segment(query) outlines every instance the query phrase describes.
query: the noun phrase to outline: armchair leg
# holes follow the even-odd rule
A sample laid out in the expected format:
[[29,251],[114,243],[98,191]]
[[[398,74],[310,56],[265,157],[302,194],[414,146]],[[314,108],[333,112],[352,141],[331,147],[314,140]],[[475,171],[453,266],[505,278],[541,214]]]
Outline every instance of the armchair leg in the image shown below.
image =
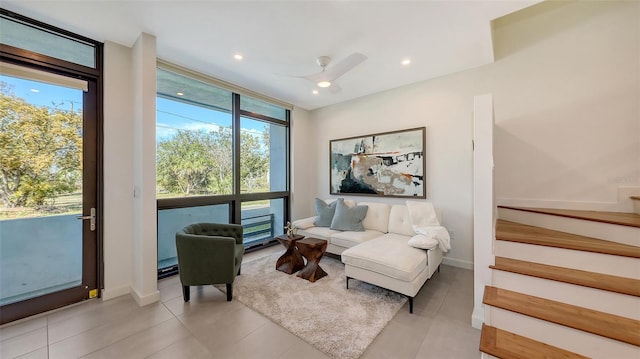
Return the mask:
[[233,283],[226,283],[227,301],[231,301],[232,299],[232,293]]
[[189,286],[183,286],[183,293],[184,303],[189,302],[190,298],[190,290]]

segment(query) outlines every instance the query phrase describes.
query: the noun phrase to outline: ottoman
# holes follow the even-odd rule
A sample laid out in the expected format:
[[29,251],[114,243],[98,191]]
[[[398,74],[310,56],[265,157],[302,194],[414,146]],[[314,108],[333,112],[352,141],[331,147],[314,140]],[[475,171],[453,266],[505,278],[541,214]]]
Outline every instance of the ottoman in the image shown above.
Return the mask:
[[413,298],[430,276],[427,264],[427,250],[412,247],[407,244],[408,236],[392,233],[388,233],[380,237],[359,244],[344,251],[341,256],[342,261],[345,265],[346,282],[348,288],[349,279],[356,279],[406,295],[409,299],[409,305],[410,313],[413,313]]

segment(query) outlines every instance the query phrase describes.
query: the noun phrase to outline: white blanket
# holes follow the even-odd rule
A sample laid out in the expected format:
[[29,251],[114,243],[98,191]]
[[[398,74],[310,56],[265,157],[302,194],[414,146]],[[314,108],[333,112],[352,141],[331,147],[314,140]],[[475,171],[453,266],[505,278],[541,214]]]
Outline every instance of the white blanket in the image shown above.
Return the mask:
[[451,249],[450,242],[450,237],[448,232],[446,228],[442,226],[433,226],[415,227],[414,225],[414,230],[417,235],[422,235],[429,239],[434,239],[438,241],[439,245],[443,252],[447,252]]
[[451,249],[450,242],[450,237],[446,228],[440,225],[434,208],[432,203],[427,201],[406,201],[407,206],[412,224],[412,228],[417,235],[422,235],[426,237],[426,239],[434,239],[438,241],[439,245],[443,252],[447,252]]

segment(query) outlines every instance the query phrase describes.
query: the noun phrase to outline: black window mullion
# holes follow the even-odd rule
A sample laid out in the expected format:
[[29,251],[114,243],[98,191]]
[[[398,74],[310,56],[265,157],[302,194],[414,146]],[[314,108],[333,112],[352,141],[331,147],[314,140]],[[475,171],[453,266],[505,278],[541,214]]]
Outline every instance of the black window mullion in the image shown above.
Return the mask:
[[235,201],[233,203],[233,212],[234,214],[232,218],[233,223],[240,224],[241,222],[241,202],[239,201],[241,192],[241,167],[240,155],[241,147],[241,131],[240,116],[241,118],[240,109],[240,95],[234,92],[232,99],[232,121],[233,165],[233,193],[235,197]]
[[286,128],[286,142],[285,146],[286,154],[286,169],[287,173],[285,179],[286,177],[286,185],[285,190],[287,194],[285,201],[284,208],[285,213],[283,214],[286,222],[291,220],[291,203],[290,199],[291,187],[291,173],[290,169],[291,161],[291,125],[290,127],[291,120],[290,116],[291,112],[290,110],[285,110],[285,118],[287,123]]
[[289,119],[288,116],[289,110],[286,110],[287,116],[287,120],[285,121],[274,118],[268,116],[262,115],[247,111],[243,110],[239,110],[241,117],[251,118],[252,119],[269,123],[272,123],[284,126],[288,126]]

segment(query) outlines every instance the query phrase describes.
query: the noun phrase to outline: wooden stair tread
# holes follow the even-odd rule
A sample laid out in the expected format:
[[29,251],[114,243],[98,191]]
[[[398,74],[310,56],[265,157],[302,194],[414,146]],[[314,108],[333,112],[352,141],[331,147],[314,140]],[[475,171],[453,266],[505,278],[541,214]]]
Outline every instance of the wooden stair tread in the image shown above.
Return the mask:
[[520,274],[572,284],[640,297],[640,280],[569,268],[542,264],[514,259],[501,257],[495,257],[495,265],[490,266],[491,269],[500,270]]
[[500,240],[531,244],[584,251],[615,255],[636,258],[640,258],[640,247],[609,241],[583,236],[512,222],[499,219],[496,225],[496,239]]
[[582,359],[587,357],[559,348],[537,341],[506,331],[490,326],[483,324],[481,333],[480,346],[480,351],[502,359],[519,359],[542,358],[575,359]]
[[504,309],[543,320],[591,333],[630,344],[640,346],[640,321],[593,310],[547,299],[528,295],[496,287],[486,286],[484,293],[483,303],[495,307]]
[[570,218],[587,220],[618,225],[640,228],[640,214],[633,213],[611,212],[574,210],[539,208],[523,207],[499,206],[501,208],[545,214],[553,215]]

